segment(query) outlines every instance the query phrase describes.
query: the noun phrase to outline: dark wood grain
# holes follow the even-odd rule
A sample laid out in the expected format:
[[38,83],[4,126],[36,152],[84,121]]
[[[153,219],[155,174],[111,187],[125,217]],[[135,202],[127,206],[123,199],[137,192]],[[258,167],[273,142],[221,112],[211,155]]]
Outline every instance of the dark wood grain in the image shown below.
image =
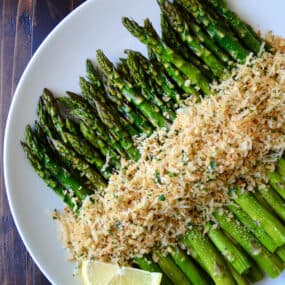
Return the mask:
[[[1,41],[0,52],[0,139],[1,143],[0,160],[3,160],[2,145],[6,119],[15,88],[20,78],[22,73],[33,53],[51,30],[61,20],[72,10],[85,0],[0,0],[0,37]],[[3,172],[1,169],[0,176],[0,285],[45,285],[50,284],[41,273],[28,254],[23,244],[15,227],[9,208],[5,191]]]

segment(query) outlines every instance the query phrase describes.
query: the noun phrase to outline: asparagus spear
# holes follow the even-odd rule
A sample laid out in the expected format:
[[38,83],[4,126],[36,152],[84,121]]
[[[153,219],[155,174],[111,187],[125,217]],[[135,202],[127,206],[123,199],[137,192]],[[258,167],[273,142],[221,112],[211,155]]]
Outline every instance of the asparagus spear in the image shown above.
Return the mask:
[[147,118],[153,125],[155,127],[167,127],[168,123],[162,115],[157,107],[145,99],[130,83],[122,79],[121,79],[114,66],[108,59],[101,50],[97,50],[97,59],[105,74],[116,88],[118,88],[127,100],[136,106]]
[[283,180],[282,176],[277,172],[273,172],[268,174],[270,184],[277,192],[284,200],[285,198],[285,182]]
[[166,76],[170,78],[174,83],[179,90],[180,87],[179,93],[183,92],[186,93],[181,95],[187,95],[186,99],[192,95],[198,97],[202,95],[198,92],[199,87],[197,87],[193,85],[191,85],[191,81],[178,69],[167,61],[165,61],[161,58],[158,58],[156,54],[153,51],[149,45],[148,47],[148,53],[150,60],[151,63],[156,65],[159,69],[160,70],[162,70],[166,72]]
[[171,64],[162,60],[161,62],[163,66],[168,74],[179,87],[184,91],[186,95],[185,97],[189,97],[192,95],[196,97],[200,97],[199,90],[195,90],[197,89],[191,85],[191,81],[183,74]]
[[285,245],[285,226],[273,215],[265,208],[257,202],[253,195],[248,192],[241,193],[243,192],[239,189],[237,189],[234,193],[233,198],[248,215],[266,231],[269,236],[273,239],[278,246]]
[[95,169],[90,166],[91,165],[79,156],[72,150],[58,140],[54,139],[53,139],[51,140],[55,148],[58,152],[60,156],[69,161],[75,169],[76,169],[80,172],[82,177],[86,177],[91,183],[95,189],[100,191],[106,187],[106,182],[103,178],[100,173],[98,173]]
[[250,269],[251,265],[250,261],[244,252],[235,246],[232,242],[224,233],[221,229],[216,229],[213,225],[209,224],[206,226],[209,228],[208,233],[209,238],[210,238],[213,243],[225,258],[230,265],[239,273],[237,274],[242,274],[246,272]]
[[196,227],[192,227],[192,229],[188,231],[184,238],[183,242],[190,250],[194,251],[197,256],[196,258],[200,264],[211,277],[214,281],[216,285],[225,285],[236,284],[224,260],[215,247],[210,243],[209,239],[200,232]]
[[176,264],[185,275],[192,283],[192,284],[207,285],[211,282],[207,276],[205,276],[205,273],[201,271],[190,257],[183,251],[177,246],[169,253]]
[[188,12],[192,14],[199,24],[202,24],[205,28],[210,36],[225,50],[231,55],[233,59],[241,63],[244,63],[246,59],[250,52],[244,48],[239,42],[237,38],[235,37],[224,28],[222,23],[210,15],[199,1],[195,0],[177,0],[177,2],[183,6]]
[[162,65],[160,64],[155,60],[152,59],[148,62],[150,62],[148,75],[152,77],[153,77],[156,82],[157,85],[160,86],[166,96],[170,98],[180,105],[182,105],[181,96],[179,91],[171,81],[168,77],[166,72]]
[[269,276],[273,278],[278,276],[283,270],[283,266],[278,258],[265,249],[244,226],[241,225],[235,218],[231,217],[229,212],[225,209],[222,214],[217,212],[214,215],[219,224],[224,231],[231,236],[234,240],[238,242],[245,251],[251,256],[264,272],[266,272]]
[[134,146],[134,142],[132,140],[130,136],[119,123],[116,119],[116,118],[101,102],[97,101],[96,102],[97,111],[98,113],[100,118],[109,129],[109,130],[115,139],[119,142],[122,147],[130,157],[131,159],[135,160],[135,161],[139,159],[140,155],[138,151]]
[[135,111],[131,105],[118,98],[118,93],[120,92],[113,87],[114,86],[108,85],[106,88],[109,95],[110,100],[117,104],[117,108],[121,111],[121,113],[125,115],[125,116],[131,124],[135,125],[137,129],[141,130],[140,131],[146,135],[150,135],[153,131],[153,127],[152,126],[143,115]]
[[186,277],[183,273],[176,265],[169,255],[165,256],[159,252],[154,253],[157,255],[158,259],[158,264],[162,270],[172,282],[175,285],[192,285],[192,284]]
[[[98,170],[102,171],[104,177],[109,179],[110,175],[110,169],[102,169],[105,168],[105,161],[98,152],[94,150],[92,146],[84,139],[78,137],[79,133],[75,130],[75,125],[71,126],[71,122],[69,122],[69,127],[72,128],[73,133],[77,132],[76,134],[70,134],[67,130],[65,120],[61,116],[55,100],[52,94],[49,90],[45,89],[44,91],[44,95],[42,98],[46,109],[49,114],[55,128],[59,137],[63,140],[64,143],[72,147],[76,152],[84,157],[87,161],[93,165],[95,165]],[[49,135],[50,139],[55,138],[49,134]]]
[[88,189],[83,186],[81,182],[76,179],[54,156],[49,154],[50,152],[47,147],[40,143],[38,139],[34,134],[30,126],[28,125],[25,131],[25,135],[26,143],[34,156],[38,159],[45,169],[47,169],[67,190],[73,191],[77,198],[82,201],[91,193]]
[[276,252],[277,256],[279,256],[279,257],[285,264],[285,246],[281,246],[283,247],[278,248]]
[[22,142],[21,143],[23,148],[26,155],[32,166],[35,171],[39,176],[46,184],[49,187],[54,190],[55,193],[62,199],[65,204],[69,206],[72,210],[75,210],[78,206],[64,188],[51,174],[48,170],[43,167],[41,162],[38,159],[33,153],[26,143]]
[[127,51],[128,56],[127,61],[131,74],[135,81],[137,85],[141,87],[145,96],[147,100],[151,101],[157,106],[158,106],[162,113],[166,119],[172,121],[175,119],[176,115],[171,106],[169,102],[165,102],[160,98],[156,95],[156,91],[153,87],[153,82],[151,82],[151,78],[147,75],[146,71],[148,63],[142,60],[142,57],[137,56],[136,52]]
[[271,188],[258,188],[258,191],[270,206],[273,210],[279,217],[284,223],[285,221],[285,201]]
[[246,277],[250,282],[255,283],[262,280],[264,278],[264,274],[255,262],[253,260],[252,264],[253,264],[249,272],[245,275]]
[[[151,86],[160,96],[164,102],[171,102],[173,108],[176,109],[175,103],[181,104],[180,91],[171,81],[168,77],[166,72],[162,66],[153,58],[149,60],[145,57],[139,52],[131,50],[127,50],[126,53],[132,53],[144,66],[145,72],[147,76]],[[127,59],[126,62],[127,65]]]
[[159,58],[167,62],[172,64],[188,77],[189,80],[200,88],[204,94],[210,94],[209,84],[207,79],[196,66],[184,60],[181,56],[176,54],[173,50],[165,45],[161,40],[148,19],[146,19],[144,23],[144,27],[139,26],[136,22],[124,17],[122,21],[124,25],[129,31],[132,34],[136,37],[143,43],[147,45],[153,49]]
[[226,67],[223,62],[216,58],[211,51],[206,48],[203,43],[199,41],[199,40],[195,35],[191,33],[186,21],[185,21],[183,17],[179,11],[174,5],[167,1],[160,1],[164,3],[162,5],[165,10],[168,17],[170,23],[173,28],[179,35],[183,42],[187,44],[192,51],[199,57],[200,57],[213,73],[216,76],[221,79],[224,79],[226,75]]
[[[112,147],[112,142],[110,145],[105,142],[97,133],[89,128],[84,124],[80,122],[80,130],[84,138],[92,145],[96,148],[99,149],[102,154],[110,164],[111,165],[118,169],[120,168],[120,157],[115,148]],[[125,155],[121,156],[124,157],[124,156]]]
[[196,67],[200,69],[205,76],[211,81],[215,79],[215,78],[214,74],[210,71],[209,67],[202,62],[200,58],[196,56],[186,44],[182,41],[177,33],[172,27],[169,22],[166,13],[162,9],[161,14],[161,21],[160,23],[162,31],[162,39],[166,44],[168,46],[172,49],[178,54],[184,58],[188,61],[193,63]]
[[96,132],[101,139],[108,144],[111,144],[112,148],[116,150],[122,157],[129,157],[119,144],[108,131],[104,124],[103,124],[98,116],[83,99],[81,96],[76,95],[69,92],[70,98],[66,97],[59,97],[58,100],[62,103],[68,108],[70,109],[70,114],[84,124],[81,125],[87,126],[85,127],[90,128],[90,132]]
[[199,40],[220,59],[220,60],[229,65],[233,63],[232,62],[230,56],[216,44],[214,40],[204,32],[201,26],[196,23],[194,18],[179,4],[175,1],[174,2],[174,6],[182,13],[184,17],[187,22],[187,24],[192,32],[195,33]]
[[[127,120],[118,113],[117,108],[113,104],[113,102],[108,99],[105,93],[105,90],[96,90],[94,84],[93,86],[82,77],[80,79],[80,83],[83,95],[88,98],[91,104],[97,111],[102,121],[109,127],[112,122],[116,121],[114,125],[120,125],[128,131],[131,136],[140,134]],[[128,137],[127,132],[124,132],[124,136]],[[102,112],[101,108],[104,108],[104,113]]]
[[235,280],[237,285],[249,285],[249,283],[244,276],[238,273],[233,266],[229,263],[228,262],[228,266]]
[[278,246],[274,240],[266,233],[264,229],[260,226],[245,212],[237,205],[231,205],[227,207],[237,218],[259,241],[265,248],[271,252],[275,252],[275,251],[278,247]]
[[262,45],[262,41],[257,34],[252,28],[252,27],[240,19],[233,11],[229,10],[226,4],[223,0],[208,0],[214,7],[216,12],[218,12],[227,22],[236,33],[248,49],[252,51],[256,54],[259,52]]
[[[134,128],[134,126],[127,121],[124,116],[121,116],[118,110],[111,100],[109,100],[106,94],[105,89],[101,83],[100,82],[100,78],[98,78],[99,83],[95,84],[92,84],[87,81],[82,77],[80,77],[80,84],[82,92],[83,97],[85,97],[88,101],[91,106],[95,109],[97,108],[96,102],[100,102],[100,103],[105,105],[107,109],[118,122],[128,131],[131,136],[138,135],[139,131]],[[93,77],[97,76],[93,72]]]

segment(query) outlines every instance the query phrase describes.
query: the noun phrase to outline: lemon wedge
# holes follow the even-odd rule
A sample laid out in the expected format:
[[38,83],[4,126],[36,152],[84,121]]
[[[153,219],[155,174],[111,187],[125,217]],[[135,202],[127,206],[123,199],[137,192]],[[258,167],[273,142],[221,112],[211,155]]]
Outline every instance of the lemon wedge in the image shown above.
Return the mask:
[[145,271],[129,267],[120,267],[117,265],[112,264],[86,260],[82,264],[82,277],[85,285],[158,285],[161,283],[162,273],[157,273]]

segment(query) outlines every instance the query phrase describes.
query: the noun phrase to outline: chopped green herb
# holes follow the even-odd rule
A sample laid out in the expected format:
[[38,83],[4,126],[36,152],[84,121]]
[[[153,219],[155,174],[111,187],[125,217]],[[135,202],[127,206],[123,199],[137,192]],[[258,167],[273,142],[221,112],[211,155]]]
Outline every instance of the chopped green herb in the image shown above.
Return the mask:
[[163,184],[162,183],[159,171],[157,170],[156,170],[154,175],[155,177],[155,182],[159,184]]
[[116,227],[118,231],[120,229],[122,225],[121,221],[117,220],[116,223]]
[[211,170],[215,170],[217,166],[217,165],[215,160],[211,160],[210,165]]
[[167,174],[169,177],[177,177],[178,175],[179,174],[174,172],[168,171]]
[[166,197],[162,194],[158,196],[158,200],[161,201],[165,201],[166,199]]

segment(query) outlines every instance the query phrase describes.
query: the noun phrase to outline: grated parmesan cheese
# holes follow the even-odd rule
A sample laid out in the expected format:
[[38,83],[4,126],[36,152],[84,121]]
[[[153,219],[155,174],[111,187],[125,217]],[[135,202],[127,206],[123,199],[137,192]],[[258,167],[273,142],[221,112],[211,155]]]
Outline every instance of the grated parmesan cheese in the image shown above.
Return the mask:
[[214,95],[204,99],[199,103],[188,100],[185,108],[179,110],[177,117],[169,130],[162,129],[155,132],[150,137],[137,140],[142,158],[137,162],[124,161],[122,169],[112,176],[103,197],[96,195],[90,199],[86,199],[78,216],[68,209],[58,217],[63,233],[63,241],[74,259],[88,258],[109,262],[124,264],[134,257],[148,253],[155,247],[166,248],[176,243],[192,224],[202,224],[213,219],[212,212],[231,202],[228,190],[237,185],[245,191],[253,191],[257,185],[267,184],[266,172],[274,170],[274,164],[284,151],[285,142],[285,55],[282,51],[275,54],[263,52],[259,58],[249,58],[247,64],[239,66],[230,78],[218,85],[213,86]]

